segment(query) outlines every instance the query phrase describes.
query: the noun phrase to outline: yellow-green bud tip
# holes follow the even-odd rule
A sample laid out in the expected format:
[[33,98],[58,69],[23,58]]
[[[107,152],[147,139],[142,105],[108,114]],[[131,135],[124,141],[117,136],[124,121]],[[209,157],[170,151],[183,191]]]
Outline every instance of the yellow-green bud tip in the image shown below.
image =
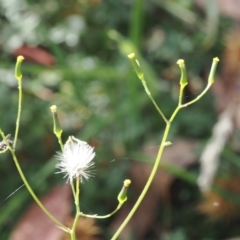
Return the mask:
[[132,182],[128,179],[126,179],[123,184],[123,186],[118,196],[118,200],[120,204],[123,204],[127,199],[127,192],[128,188],[131,183]]
[[51,111],[53,116],[53,125],[54,123],[53,131],[55,135],[59,138],[60,138],[62,133],[62,129],[59,122],[57,114],[57,107],[56,105],[52,105],[50,108]]
[[215,80],[216,70],[219,60],[220,62],[219,58],[215,57],[216,58],[213,58],[212,64],[208,80],[209,85],[210,84],[214,83]]
[[132,53],[128,55],[128,57],[133,65],[134,68],[137,75],[139,79],[143,81],[144,79],[144,75],[142,71],[139,63],[137,59],[136,58],[135,53]]
[[181,75],[180,84],[183,88],[184,87],[188,84],[187,79],[187,75],[186,70],[185,63],[183,59],[179,59],[177,62],[177,63],[179,66],[181,70]]
[[133,59],[135,57],[135,53],[132,53],[128,55],[129,60],[130,59]]
[[23,56],[19,56],[18,55],[16,64],[15,69],[15,76],[18,81],[20,81],[22,77],[21,69],[20,69],[22,61],[24,60],[24,57]]
[[56,105],[52,105],[50,108],[51,112],[53,113],[57,112],[57,106]]
[[185,63],[183,59],[179,59],[177,62],[177,63],[180,67],[185,65]]
[[20,55],[20,56],[17,57],[17,62],[22,62],[24,59],[24,57]]
[[130,183],[131,185],[131,180],[127,179],[124,181],[124,187],[129,187]]

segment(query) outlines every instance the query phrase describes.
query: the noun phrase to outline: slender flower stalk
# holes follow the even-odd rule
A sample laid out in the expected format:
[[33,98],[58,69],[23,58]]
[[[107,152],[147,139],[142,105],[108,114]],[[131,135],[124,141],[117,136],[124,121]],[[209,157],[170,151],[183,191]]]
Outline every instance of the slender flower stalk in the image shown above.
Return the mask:
[[127,191],[131,183],[131,180],[127,179],[123,182],[123,186],[118,196],[118,201],[119,203],[116,209],[110,213],[106,215],[101,216],[95,215],[97,214],[93,215],[90,215],[82,213],[80,213],[80,215],[85,217],[98,219],[102,219],[107,218],[113,215],[114,214],[121,208],[125,201],[127,201]]
[[[110,240],[116,240],[117,238],[128,223],[134,214],[141,203],[147,192],[155,176],[161,160],[161,157],[165,147],[169,145],[169,143],[167,140],[172,123],[180,109],[192,104],[199,100],[207,91],[210,87],[214,81],[216,73],[216,69],[219,58],[214,58],[213,61],[209,77],[208,83],[206,87],[201,94],[191,101],[187,103],[182,104],[183,93],[184,89],[187,84],[187,79],[186,68],[184,62],[181,58],[177,63],[181,70],[181,74],[179,94],[179,99],[178,104],[176,108],[172,114],[169,120],[165,118],[163,113],[159,112],[165,121],[166,125],[161,143],[159,149],[157,156],[155,161],[150,175],[145,186],[133,207],[123,222]],[[140,64],[136,64],[135,54],[129,54],[128,56],[132,62],[135,60],[133,64],[137,74],[140,79],[144,76],[140,68]],[[142,83],[146,91],[146,84],[143,80]],[[155,101],[151,99],[154,105],[156,105]],[[158,105],[156,108],[159,109]]]
[[53,131],[57,138],[60,145],[62,151],[63,151],[63,147],[62,138],[61,138],[63,130],[62,130],[59,120],[58,121],[57,107],[56,105],[52,105],[50,108],[51,112],[52,112],[53,120],[54,128],[53,126]]
[[144,74],[138,61],[136,58],[135,53],[132,53],[128,55],[128,57],[132,63],[138,77],[141,81],[147,94],[151,100],[153,104],[167,125],[167,119],[160,108],[159,107],[155,101],[149,89],[145,80]]
[[[54,120],[54,132],[58,139],[62,149],[62,152],[58,152],[56,157],[60,162],[55,166],[61,170],[57,173],[64,173],[67,178],[67,182],[69,182],[72,188],[76,209],[75,219],[72,227],[69,233],[70,233],[71,240],[76,240],[76,229],[79,218],[81,216],[80,207],[80,203],[79,199],[80,195],[80,180],[82,183],[84,179],[88,180],[93,174],[91,170],[94,165],[93,159],[95,156],[94,148],[89,145],[85,142],[78,139],[72,136],[71,135],[63,147],[62,145],[61,136],[62,131],[56,115],[56,105],[50,108],[52,112],[55,113],[53,120]],[[76,180],[76,184],[74,184],[74,180]]]
[[16,125],[13,147],[14,151],[17,143],[19,128],[20,124],[20,120],[22,107],[22,77],[21,68],[21,64],[24,59],[24,57],[22,56],[18,56],[17,58],[17,62],[15,68],[15,76],[18,82],[19,95],[18,104],[18,112],[17,116]]
[[59,221],[48,211],[35,194],[33,190],[25,177],[25,176],[20,166],[16,155],[14,149],[13,149],[8,141],[6,141],[6,137],[2,130],[0,128],[0,134],[1,136],[5,141],[15,163],[17,169],[22,180],[30,194],[38,205],[53,222],[57,224],[58,227],[67,232],[71,231]]
[[61,170],[57,173],[64,173],[65,175],[66,176],[63,176],[68,178],[67,182],[68,182],[72,183],[74,179],[76,179],[80,177],[82,183],[84,179],[88,180],[92,175],[93,177],[92,169],[90,169],[94,166],[94,162],[92,161],[95,156],[94,148],[89,145],[85,142],[78,139],[72,136],[71,135],[64,146],[63,151],[64,152],[58,152],[56,157],[59,161],[59,163],[55,166]]
[[22,56],[18,56],[17,61],[15,68],[15,76],[18,82],[19,95],[18,104],[18,111],[16,123],[16,127],[15,132],[14,141],[12,141],[8,138],[11,136],[5,136],[4,132],[0,129],[0,134],[3,139],[2,143],[1,141],[1,145],[4,149],[5,150],[9,150],[15,163],[17,169],[21,178],[30,194],[39,206],[52,221],[57,224],[58,227],[67,232],[71,231],[59,221],[48,211],[35,194],[33,190],[27,180],[21,168],[16,155],[15,153],[15,149],[18,137],[19,128],[20,124],[21,111],[22,107],[22,81],[21,64],[24,59],[24,57]]
[[[70,234],[71,240],[77,240],[76,235],[76,229],[79,218],[82,216],[93,218],[106,218],[111,216],[118,211],[127,199],[127,192],[128,188],[131,183],[128,179],[124,181],[122,189],[119,194],[118,197],[119,204],[115,210],[108,214],[103,216],[93,215],[88,215],[80,212],[80,183],[90,178],[93,174],[92,168],[94,164],[93,160],[95,156],[94,148],[87,144],[87,142],[82,141],[72,136],[70,136],[64,146],[61,137],[63,132],[58,119],[57,112],[57,107],[54,105],[50,108],[53,115],[54,128],[53,130],[59,142],[62,152],[57,153],[56,157],[59,161],[56,166],[60,171],[56,173],[64,173],[64,177],[67,177],[67,183],[71,184],[76,207],[76,212],[74,221],[72,228],[68,228],[56,219],[45,207],[37,197],[30,186],[23,173],[15,153],[15,149],[18,136],[21,112],[22,94],[22,81],[21,64],[24,58],[20,55],[17,60],[15,71],[15,75],[18,81],[19,94],[18,111],[14,141],[11,141],[9,135],[6,136],[0,128],[0,134],[3,139],[0,143],[0,154],[8,150],[10,151],[19,173],[27,189],[39,206],[48,216],[55,223],[64,231],[68,232]],[[185,86],[188,84],[187,79],[187,75],[184,60],[180,59],[177,63],[181,70],[181,74],[178,105],[169,119],[165,116],[152,96],[145,80],[144,74],[138,61],[136,58],[134,53],[127,55],[131,61],[139,79],[141,80],[146,92],[159,113],[162,117],[166,124],[165,130],[163,136],[157,156],[152,171],[144,188],[137,201],[128,215],[114,235],[110,240],[116,240],[119,235],[130,220],[145,196],[149,188],[158,169],[163,151],[166,146],[171,145],[171,143],[168,139],[169,132],[171,128],[171,125],[177,114],[181,109],[190,105],[197,101],[206,93],[213,83],[215,79],[216,69],[219,60],[218,58],[214,58],[209,76],[208,83],[205,89],[196,98],[189,102],[183,104],[183,95]]]

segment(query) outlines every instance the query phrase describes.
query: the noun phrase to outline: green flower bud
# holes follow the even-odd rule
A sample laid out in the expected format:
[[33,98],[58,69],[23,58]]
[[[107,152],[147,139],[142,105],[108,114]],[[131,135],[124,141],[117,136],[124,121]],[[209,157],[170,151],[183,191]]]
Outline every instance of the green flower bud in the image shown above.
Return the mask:
[[118,196],[118,200],[120,204],[123,204],[127,199],[127,190],[130,184],[131,184],[131,180],[127,179],[128,180],[125,180],[122,188]]
[[16,64],[15,69],[15,76],[17,80],[20,80],[22,77],[21,68],[21,64],[24,59],[24,57],[23,56],[19,56],[18,55]]
[[135,53],[132,53],[128,55],[128,57],[132,63],[135,70],[139,78],[139,79],[143,80],[144,79],[144,75],[140,67],[140,65],[138,61],[135,56]]
[[183,59],[179,59],[177,62],[177,63],[179,66],[181,70],[181,74],[180,85],[183,87],[187,85],[188,84],[187,80],[187,76],[185,64]]
[[208,83],[212,84],[213,82],[214,84],[215,78],[217,65],[220,60],[218,59],[220,58],[215,57],[213,60],[209,76],[208,81]]
[[51,113],[52,111],[53,119],[54,126],[53,131],[54,133],[58,138],[61,137],[62,131],[63,131],[60,125],[57,114],[57,107],[58,106],[54,105],[50,107]]

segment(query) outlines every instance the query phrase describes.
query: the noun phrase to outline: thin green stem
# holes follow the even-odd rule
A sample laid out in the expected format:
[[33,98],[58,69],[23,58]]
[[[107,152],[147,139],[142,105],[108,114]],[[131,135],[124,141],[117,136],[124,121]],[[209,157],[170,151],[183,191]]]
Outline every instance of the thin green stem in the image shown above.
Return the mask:
[[76,186],[75,201],[76,209],[76,213],[73,225],[71,231],[70,236],[71,234],[71,240],[76,240],[76,229],[77,225],[80,215],[80,206],[79,202],[80,188],[80,178],[79,176],[76,180]]
[[64,147],[62,141],[61,134],[56,134],[56,136],[58,140],[62,153],[64,149]]
[[[157,110],[167,125],[168,120],[167,119],[157,104],[152,96],[150,91],[149,90],[149,89],[145,80],[144,74],[140,72],[139,74],[138,72],[138,76],[140,80],[141,80],[145,90],[147,94],[151,100]],[[136,71],[136,68],[135,69]]]
[[61,136],[58,136],[58,141],[61,148],[62,153],[63,152],[63,148],[64,149]]
[[97,219],[102,219],[107,218],[113,215],[120,209],[123,204],[124,203],[119,203],[116,209],[112,212],[106,215],[102,216],[94,215],[90,215],[82,213],[80,213],[80,215],[85,217]]
[[138,61],[135,56],[135,53],[132,53],[128,55],[128,57],[132,63],[138,77],[140,79],[145,90],[145,91],[151,100],[157,110],[162,117],[166,124],[167,124],[168,120],[167,119],[157,104],[152,96],[150,91],[145,80],[144,74],[142,70]]
[[[29,192],[33,198],[39,206],[45,213],[48,217],[60,227],[65,231],[68,232],[71,231],[59,221],[48,211],[35,194],[29,184],[24,175],[20,166],[18,162],[18,160],[15,153],[13,149],[8,143],[7,141],[6,141],[8,145],[8,149],[9,149],[11,153],[16,166],[19,173],[21,177],[21,178]],[[3,139],[7,139],[6,138],[3,132],[0,129],[0,133]]]
[[[71,240],[77,240],[76,235],[76,229],[77,225],[80,215],[79,194],[80,196],[80,180],[79,176],[76,180],[76,187],[73,182],[70,183],[74,198],[74,200],[76,208],[76,213],[72,228],[71,228],[69,232],[71,237]],[[62,153],[64,150],[64,148],[61,136],[62,132],[58,133],[60,134],[56,134]]]
[[141,69],[139,64],[135,57],[134,53],[127,55],[131,61],[140,80],[141,80],[147,94],[150,98],[158,111],[163,118],[166,123],[166,125],[161,143],[153,168],[145,186],[143,190],[135,204],[126,218],[114,235],[110,240],[116,240],[119,235],[124,228],[130,220],[137,209],[141,203],[147,192],[153,180],[160,163],[161,157],[165,146],[167,146],[167,139],[171,126],[171,124],[176,116],[179,110],[182,108],[192,104],[200,99],[208,90],[211,86],[214,81],[215,74],[217,63],[220,60],[217,58],[213,59],[213,62],[209,77],[208,84],[202,93],[193,100],[185,104],[182,104],[183,97],[183,93],[184,89],[187,84],[186,74],[185,69],[184,61],[182,60],[179,62],[182,74],[180,81],[179,100],[178,105],[172,114],[172,115],[168,121],[158,107],[151,95],[144,78],[144,74]]
[[187,85],[180,85],[179,95],[179,99],[178,106],[182,104],[183,95],[184,89],[186,86]]
[[[71,240],[77,240],[76,237],[76,229],[77,225],[80,215],[79,195],[80,193],[80,179],[79,176],[76,180],[76,187],[73,182],[70,183],[74,198],[76,209],[76,213],[72,228],[71,229],[69,232],[71,237]],[[64,148],[62,140],[61,135],[62,132],[58,133],[60,134],[56,134],[62,153],[64,150]]]
[[209,89],[211,87],[212,83],[208,83],[206,87],[201,94],[196,97],[196,98],[189,102],[181,105],[181,109],[182,108],[186,107],[196,102],[201,98],[202,98],[205,93],[206,95],[206,93]]
[[74,198],[75,199],[76,198],[76,194],[75,187],[73,182],[70,183],[71,186]]
[[76,182],[76,194],[75,203],[77,212],[80,213],[79,199],[80,193],[80,177],[77,177]]
[[19,95],[18,106],[18,110],[16,124],[15,134],[14,139],[13,148],[15,151],[18,135],[20,123],[21,112],[22,106],[22,77],[21,68],[21,64],[24,59],[24,57],[23,56],[19,56],[18,55],[17,60],[15,67],[15,78],[17,79],[18,83]]
[[137,201],[124,221],[111,239],[112,240],[116,240],[119,235],[124,228],[128,223],[141,203],[147,192],[153,180],[159,166],[161,158],[164,148],[166,145],[168,135],[171,127],[171,123],[172,123],[177,114],[180,109],[193,103],[200,99],[207,91],[211,85],[212,84],[208,84],[208,85],[205,89],[197,98],[190,102],[186,104],[182,105],[183,93],[185,86],[180,85],[179,96],[179,100],[178,105],[174,111],[172,115],[166,125],[164,133],[160,147],[153,168],[146,184],[144,188]]
[[20,124],[20,120],[22,107],[22,76],[18,77],[17,76],[18,84],[19,93],[18,106],[18,110],[16,124],[15,134],[14,138],[13,149],[15,150],[16,145],[18,136],[19,128]]
[[159,166],[160,161],[165,145],[164,143],[166,142],[169,131],[171,126],[171,122],[168,122],[165,129],[161,144],[158,152],[157,157],[150,175],[146,184],[144,188],[137,201],[124,221],[111,239],[112,240],[118,239],[117,238],[121,232],[130,220],[137,209],[145,196],[151,184]]
[[182,105],[181,106],[182,102],[184,89],[186,85],[184,86],[181,85],[180,87],[179,94],[179,100],[177,108],[176,108],[172,114],[171,118],[170,116],[169,122],[172,123],[179,110],[180,110]]
[[[146,184],[143,190],[135,204],[126,218],[119,228],[115,233],[111,239],[112,240],[116,240],[119,235],[124,228],[130,220],[141,203],[147,192],[154,178],[160,163],[161,158],[164,148],[166,145],[167,139],[171,126],[171,124],[175,117],[177,113],[180,109],[183,94],[184,86],[181,86],[180,89],[179,98],[179,102],[177,107],[173,113],[169,121],[164,119],[167,122],[162,140],[153,168]],[[148,94],[149,96],[152,94]]]
[[[63,152],[64,148],[62,141],[61,134],[60,132],[60,134],[56,134],[60,147],[62,152]],[[73,182],[70,183],[74,197],[74,200],[76,198],[76,194],[75,187]]]
[[151,94],[148,95],[155,107],[165,122],[166,124],[168,121],[167,119],[161,110],[158,106]]
[[178,106],[173,113],[169,121],[171,123],[172,123],[174,119],[181,107],[179,106]]

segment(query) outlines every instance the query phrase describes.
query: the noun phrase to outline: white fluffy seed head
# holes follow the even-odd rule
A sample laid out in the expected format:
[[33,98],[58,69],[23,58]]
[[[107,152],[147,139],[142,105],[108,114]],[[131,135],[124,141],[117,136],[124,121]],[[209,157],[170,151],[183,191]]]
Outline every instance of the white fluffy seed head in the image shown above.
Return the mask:
[[63,177],[68,177],[68,178],[67,182],[71,182],[76,178],[80,177],[82,182],[84,178],[88,180],[93,174],[91,169],[95,163],[92,161],[95,156],[94,148],[89,145],[85,142],[75,138],[71,135],[64,146],[63,152],[58,152],[56,157],[59,161],[59,163],[55,167],[60,169],[60,171],[56,173],[63,173],[66,175]]

